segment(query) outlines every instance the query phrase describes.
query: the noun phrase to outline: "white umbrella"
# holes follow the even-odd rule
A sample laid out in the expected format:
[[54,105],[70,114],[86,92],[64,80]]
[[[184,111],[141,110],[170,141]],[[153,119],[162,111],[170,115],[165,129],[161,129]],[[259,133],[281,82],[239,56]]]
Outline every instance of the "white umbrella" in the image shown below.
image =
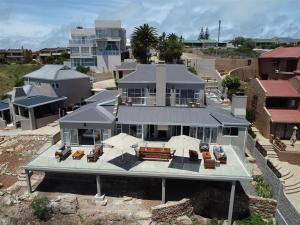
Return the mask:
[[121,133],[119,134],[114,136],[103,141],[103,143],[107,145],[112,146],[117,149],[120,149],[122,153],[122,160],[123,158],[123,150],[131,148],[131,146],[135,145],[141,142],[141,139],[134,137],[125,133]]
[[187,150],[196,150],[196,152],[199,148],[200,140],[195,138],[184,135],[179,135],[181,136],[174,136],[166,143],[165,147],[168,147],[173,149],[178,150],[182,149],[183,151],[183,156],[186,149]]

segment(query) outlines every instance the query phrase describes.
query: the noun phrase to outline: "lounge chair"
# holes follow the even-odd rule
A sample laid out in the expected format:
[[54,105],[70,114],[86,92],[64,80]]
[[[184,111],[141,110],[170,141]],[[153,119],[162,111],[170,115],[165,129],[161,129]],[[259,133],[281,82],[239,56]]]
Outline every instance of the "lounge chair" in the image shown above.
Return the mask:
[[198,153],[197,151],[193,150],[189,150],[189,157],[190,161],[198,161],[199,158]]
[[66,159],[71,153],[72,153],[71,148],[70,146],[63,145],[65,146],[62,146],[59,150],[55,152],[55,157],[59,162]]
[[227,162],[227,157],[225,152],[224,151],[223,147],[221,145],[217,145],[213,147],[213,153],[217,161],[218,160],[219,160],[221,164],[226,164]]
[[87,161],[90,162],[96,162],[98,159],[103,153],[103,145],[97,145],[99,146],[94,146],[96,147],[92,150],[90,152],[87,156]]
[[205,152],[209,151],[209,147],[210,147],[208,143],[200,143],[199,148],[200,152],[207,151]]

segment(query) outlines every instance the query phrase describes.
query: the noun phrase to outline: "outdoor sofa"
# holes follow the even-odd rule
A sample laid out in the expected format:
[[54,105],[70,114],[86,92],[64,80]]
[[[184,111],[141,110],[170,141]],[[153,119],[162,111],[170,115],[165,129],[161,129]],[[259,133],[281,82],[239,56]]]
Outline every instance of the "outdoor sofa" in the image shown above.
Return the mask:
[[174,149],[172,152],[170,148],[154,147],[140,147],[137,149],[135,149],[137,157],[142,160],[144,159],[163,160],[168,160],[174,157],[175,151]]
[[225,152],[224,151],[223,147],[221,145],[217,145],[213,147],[213,153],[216,159],[216,160],[220,161],[221,164],[226,164],[227,162],[227,156]]
[[96,162],[98,159],[103,153],[103,146],[102,144],[100,145],[94,146],[96,147],[92,150],[90,152],[87,156],[87,161],[90,162]]
[[59,150],[55,152],[55,158],[59,161],[65,160],[72,152],[71,149],[71,147],[66,145],[63,145],[63,146],[59,148]]

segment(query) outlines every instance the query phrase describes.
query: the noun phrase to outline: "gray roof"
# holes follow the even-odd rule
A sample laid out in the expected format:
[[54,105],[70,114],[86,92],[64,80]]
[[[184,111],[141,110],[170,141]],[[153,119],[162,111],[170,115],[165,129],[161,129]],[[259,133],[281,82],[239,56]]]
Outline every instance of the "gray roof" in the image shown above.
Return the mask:
[[[202,84],[205,82],[192,73],[188,71],[185,65],[181,64],[165,64],[166,70],[166,82],[172,84],[177,84],[175,83],[184,84]],[[118,84],[127,83],[155,83],[156,81],[156,65],[154,64],[138,64],[135,71],[127,75],[123,78],[118,80]]]
[[92,103],[84,106],[67,115],[60,119],[60,122],[77,123],[85,123],[104,124],[110,124],[115,120],[115,116],[113,114],[114,106],[101,106],[97,103]]
[[38,70],[32,72],[24,76],[25,79],[32,79],[51,80],[59,80],[72,79],[89,78],[87,75],[74,70],[72,70],[68,67],[64,65],[58,65],[52,64],[54,65],[46,65],[41,68]]
[[0,100],[0,111],[8,110],[9,109],[9,105],[6,100],[2,100],[1,102]]
[[31,108],[36,107],[42,105],[48,104],[50,103],[59,101],[67,99],[66,97],[58,97],[40,96],[31,96],[33,97],[28,97],[20,100],[14,101],[14,103],[12,104],[17,105],[22,107]]
[[224,126],[249,126],[250,123],[245,119],[243,118],[236,117],[232,115],[231,111],[226,110],[216,106],[207,106],[207,108],[210,112],[213,117],[217,120]]
[[116,99],[119,94],[118,91],[114,90],[103,90],[86,99],[85,102],[90,103],[94,102],[101,103],[112,102],[114,101],[113,105],[114,104]]
[[118,111],[118,123],[123,124],[143,124],[176,125],[199,126],[203,126],[216,127],[221,125],[210,113],[206,108],[199,108],[177,107],[172,107],[134,106],[119,106]]
[[117,70],[135,70],[137,65],[137,63],[135,62],[121,62],[121,65],[117,66],[116,67]]
[[23,86],[23,89],[27,96],[45,96],[56,97],[58,96],[54,89],[51,85],[40,86],[32,85],[28,84]]

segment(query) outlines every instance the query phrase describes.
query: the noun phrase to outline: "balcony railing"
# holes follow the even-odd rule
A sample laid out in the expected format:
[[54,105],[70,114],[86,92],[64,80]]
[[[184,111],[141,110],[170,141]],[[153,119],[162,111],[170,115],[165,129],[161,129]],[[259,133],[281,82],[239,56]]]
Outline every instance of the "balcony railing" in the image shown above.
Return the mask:
[[97,50],[97,55],[120,55],[120,51],[118,50]]
[[[205,104],[204,103],[202,99],[190,98],[182,98],[170,97],[166,97],[165,101],[165,105],[168,106],[178,106],[197,107],[201,107]],[[129,97],[123,96],[121,97],[122,101],[122,104],[127,105],[142,105],[153,106],[157,105],[156,98],[156,96],[140,97]]]

